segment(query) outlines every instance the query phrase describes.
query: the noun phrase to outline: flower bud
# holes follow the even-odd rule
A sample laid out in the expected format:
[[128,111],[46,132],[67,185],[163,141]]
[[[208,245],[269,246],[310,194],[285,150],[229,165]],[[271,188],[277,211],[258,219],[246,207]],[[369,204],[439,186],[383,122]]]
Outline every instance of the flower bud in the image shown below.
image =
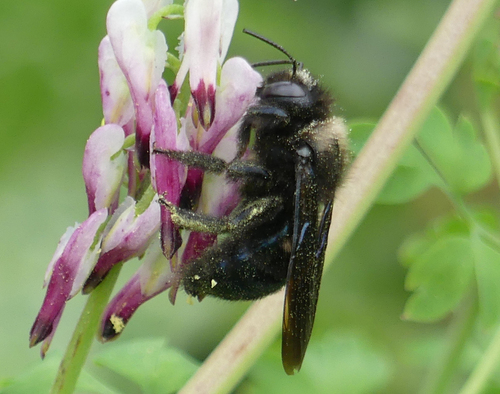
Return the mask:
[[118,0],[110,8],[107,18],[107,29],[111,44],[118,63],[127,80],[134,105],[136,122],[136,145],[139,162],[144,166],[149,167],[149,139],[153,123],[152,100],[164,69],[167,56],[167,45],[163,33],[157,30],[149,31],[146,10],[142,0]]
[[102,231],[101,227],[108,217],[107,209],[103,208],[92,213],[89,218],[77,227],[68,230],[61,239],[53,259],[49,265],[52,269],[44,301],[30,332],[30,346],[34,346],[43,340],[47,341],[42,348],[42,357],[48,348],[51,339],[66,303],[72,297],[81,289],[83,282],[96,262],[99,254]]
[[123,129],[119,126],[115,124],[109,124],[98,128],[89,138],[85,149],[82,169],[88,198],[89,213],[91,214],[98,209],[110,207],[112,212],[118,204],[119,192],[126,169],[127,159],[125,151],[122,149],[125,137]]

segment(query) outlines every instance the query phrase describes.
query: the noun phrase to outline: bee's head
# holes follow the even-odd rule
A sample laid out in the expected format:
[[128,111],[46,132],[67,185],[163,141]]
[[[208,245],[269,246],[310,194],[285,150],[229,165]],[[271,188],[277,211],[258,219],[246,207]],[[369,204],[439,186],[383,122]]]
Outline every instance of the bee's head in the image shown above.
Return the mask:
[[291,64],[293,68],[273,73],[266,77],[263,83],[257,90],[256,95],[260,100],[261,110],[260,115],[266,115],[265,107],[273,107],[274,111],[271,109],[267,115],[271,115],[276,114],[278,110],[283,110],[283,119],[288,118],[287,122],[295,122],[298,126],[313,120],[321,121],[330,117],[332,101],[331,96],[323,89],[319,85],[317,80],[310,74],[308,70],[304,69],[302,63],[298,62],[280,45],[256,33],[243,29],[244,32],[274,47],[287,56],[289,60],[284,60],[266,61],[253,64],[253,67],[286,64]]
[[260,100],[260,105],[272,106],[282,109],[290,116],[294,118],[299,118],[305,122],[312,120],[324,120],[331,116],[332,97],[319,85],[317,80],[305,69],[300,69],[296,71],[292,70],[285,70],[270,74],[264,81],[262,85],[257,89],[256,95]]

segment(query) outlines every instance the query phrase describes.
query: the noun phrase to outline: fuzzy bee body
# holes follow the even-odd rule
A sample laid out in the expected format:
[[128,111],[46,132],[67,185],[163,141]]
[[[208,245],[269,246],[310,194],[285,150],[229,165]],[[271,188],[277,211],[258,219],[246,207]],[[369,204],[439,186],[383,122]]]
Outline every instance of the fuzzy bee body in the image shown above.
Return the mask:
[[[178,226],[197,231],[229,234],[225,238],[184,267],[180,275],[182,284],[186,292],[201,299],[208,295],[230,300],[258,299],[274,292],[286,285],[283,327],[282,357],[285,370],[289,375],[300,369],[314,321],[334,196],[346,163],[346,128],[343,120],[331,115],[332,98],[306,70],[298,69],[294,59],[294,69],[271,73],[256,92],[257,102],[246,111],[239,130],[239,152],[236,158],[228,163],[211,156],[191,152],[157,151],[190,166],[221,173],[241,184],[241,203],[228,217],[215,219],[173,206],[162,200],[172,213],[172,219]],[[241,159],[248,148],[251,154],[248,159]]]

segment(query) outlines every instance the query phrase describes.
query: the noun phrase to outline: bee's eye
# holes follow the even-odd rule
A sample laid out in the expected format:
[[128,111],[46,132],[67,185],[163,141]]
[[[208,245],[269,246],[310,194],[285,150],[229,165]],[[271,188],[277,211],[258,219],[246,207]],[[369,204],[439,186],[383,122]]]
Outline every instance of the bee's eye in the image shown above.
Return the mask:
[[297,97],[305,97],[306,93],[302,87],[298,84],[286,81],[276,82],[265,86],[261,94],[261,98],[284,97],[294,98]]

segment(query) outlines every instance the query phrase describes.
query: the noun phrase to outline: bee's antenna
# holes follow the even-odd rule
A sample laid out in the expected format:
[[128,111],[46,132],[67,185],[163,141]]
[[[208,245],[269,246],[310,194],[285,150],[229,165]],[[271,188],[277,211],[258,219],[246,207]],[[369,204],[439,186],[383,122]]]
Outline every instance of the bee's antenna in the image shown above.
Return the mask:
[[288,57],[290,61],[270,61],[255,63],[251,65],[254,67],[271,65],[288,64],[292,64],[293,68],[293,75],[295,75],[297,70],[298,64],[296,60],[280,45],[261,35],[257,33],[251,31],[247,29],[243,29],[243,32],[260,40],[268,44],[277,49]]
[[285,64],[293,64],[293,62],[289,60],[271,60],[267,61],[257,62],[251,64],[253,68],[264,66],[280,65]]

